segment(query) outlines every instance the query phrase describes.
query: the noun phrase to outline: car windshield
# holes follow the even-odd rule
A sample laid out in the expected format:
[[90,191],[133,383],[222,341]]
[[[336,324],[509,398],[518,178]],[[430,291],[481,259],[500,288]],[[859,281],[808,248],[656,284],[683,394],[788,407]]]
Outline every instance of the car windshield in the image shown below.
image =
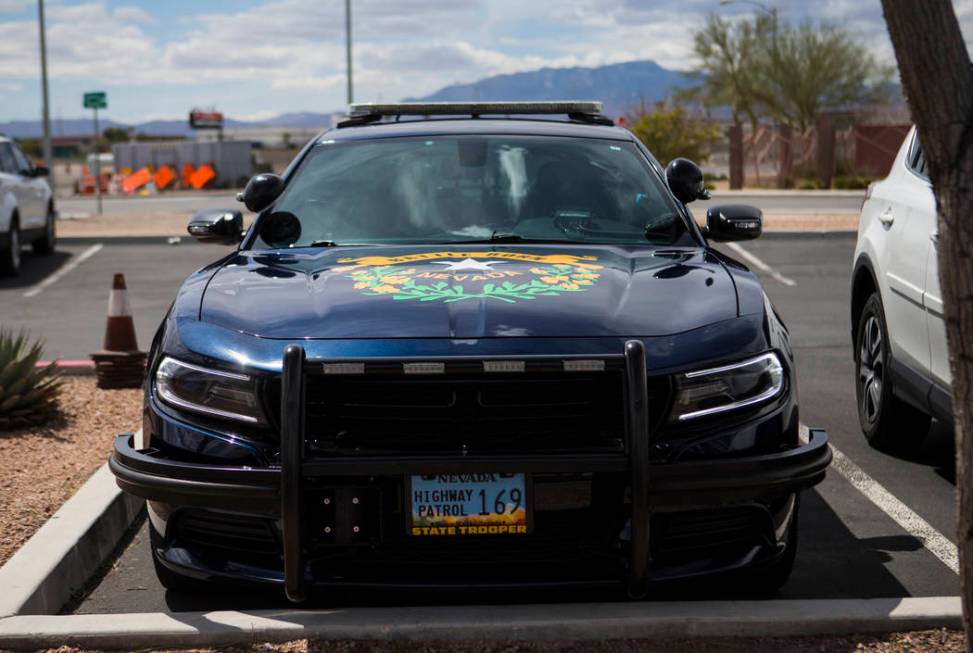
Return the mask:
[[267,224],[280,223],[286,228],[262,229],[254,247],[271,248],[365,244],[420,244],[476,242],[568,242],[646,245],[692,244],[687,225],[662,182],[633,142],[602,139],[497,135],[451,136],[424,138],[392,138],[342,142],[322,141],[312,149],[269,214],[263,217]]

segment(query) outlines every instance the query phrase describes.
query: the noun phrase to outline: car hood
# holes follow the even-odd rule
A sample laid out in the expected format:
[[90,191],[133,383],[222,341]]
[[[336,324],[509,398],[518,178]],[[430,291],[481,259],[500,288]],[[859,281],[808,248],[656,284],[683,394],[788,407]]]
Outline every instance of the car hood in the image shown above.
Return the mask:
[[735,284],[720,262],[703,248],[624,248],[608,246],[453,246],[434,247],[353,247],[260,251],[242,251],[228,259],[212,277],[202,298],[201,320],[229,329],[270,338],[444,338],[645,336],[673,334],[738,316]]

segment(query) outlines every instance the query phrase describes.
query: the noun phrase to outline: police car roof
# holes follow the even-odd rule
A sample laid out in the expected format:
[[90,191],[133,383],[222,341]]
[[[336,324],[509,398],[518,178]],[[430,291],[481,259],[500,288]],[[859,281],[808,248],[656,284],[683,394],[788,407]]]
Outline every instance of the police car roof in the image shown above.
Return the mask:
[[586,122],[552,118],[548,119],[515,117],[507,118],[490,118],[452,117],[429,119],[408,119],[395,122],[379,122],[330,129],[320,136],[319,140],[347,141],[399,137],[468,134],[527,135],[558,136],[633,141],[633,136],[629,130],[617,127],[591,124]]

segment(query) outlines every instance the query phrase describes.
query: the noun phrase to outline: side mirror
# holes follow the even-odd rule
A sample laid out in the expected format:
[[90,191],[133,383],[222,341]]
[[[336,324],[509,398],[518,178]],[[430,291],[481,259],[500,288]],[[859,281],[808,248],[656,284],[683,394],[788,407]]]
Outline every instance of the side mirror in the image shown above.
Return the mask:
[[720,205],[711,207],[707,210],[706,223],[706,235],[711,239],[717,241],[732,241],[751,240],[760,236],[762,232],[762,211],[754,206],[733,204],[734,205]]
[[36,177],[48,177],[50,173],[49,168],[44,166],[36,166],[32,169],[31,176]]
[[243,202],[247,209],[253,212],[260,212],[272,204],[280,195],[284,188],[284,181],[280,176],[268,173],[254,175],[248,182],[243,192],[237,195],[237,200]]
[[686,158],[676,158],[669,163],[666,168],[666,180],[671,191],[682,203],[687,204],[698,199],[710,199],[710,193],[706,190],[702,172],[696,164]]
[[239,243],[243,236],[243,216],[241,212],[234,210],[210,210],[197,211],[192,217],[187,228],[188,233],[201,242],[207,242],[231,245]]

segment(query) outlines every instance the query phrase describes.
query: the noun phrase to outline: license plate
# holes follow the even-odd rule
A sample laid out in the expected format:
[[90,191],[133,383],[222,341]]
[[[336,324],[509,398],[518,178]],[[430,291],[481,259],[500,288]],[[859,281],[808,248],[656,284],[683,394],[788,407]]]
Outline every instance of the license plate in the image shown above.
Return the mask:
[[451,536],[508,535],[527,534],[529,530],[529,514],[526,476],[522,473],[481,473],[467,474],[415,475],[410,477],[409,498],[411,507],[409,531],[412,536]]

